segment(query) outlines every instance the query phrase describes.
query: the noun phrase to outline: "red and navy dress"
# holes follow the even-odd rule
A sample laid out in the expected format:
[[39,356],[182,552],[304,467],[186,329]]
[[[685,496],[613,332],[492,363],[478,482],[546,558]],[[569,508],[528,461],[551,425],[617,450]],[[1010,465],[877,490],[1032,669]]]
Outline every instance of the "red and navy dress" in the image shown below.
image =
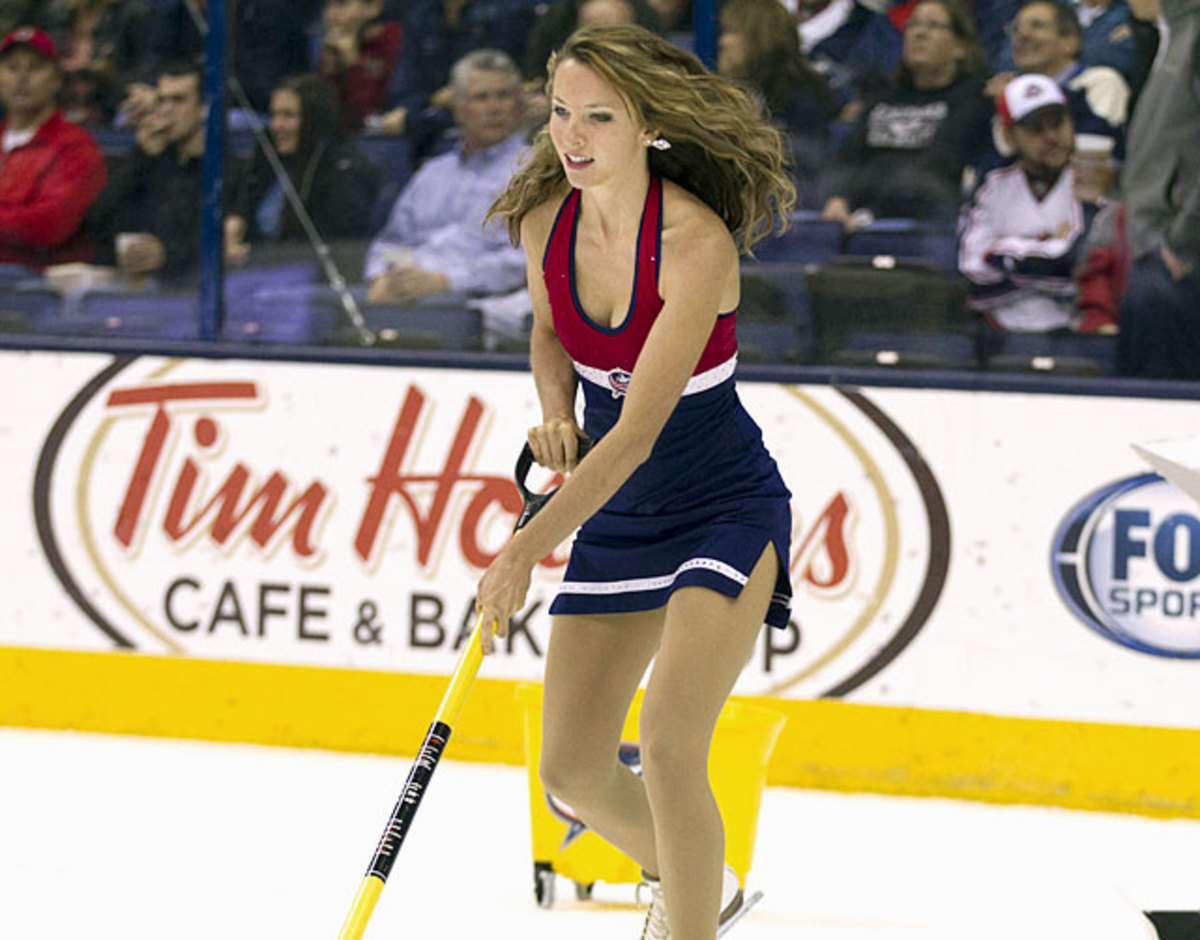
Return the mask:
[[[790,496],[757,426],[738,400],[734,379],[736,352],[736,310],[720,315],[695,370],[646,461],[577,533],[562,586],[551,608],[551,614],[593,614],[651,610],[665,605],[675,588],[700,585],[731,597],[738,596],[767,543],[775,546],[780,568],[766,622],[779,628],[787,625],[791,595],[788,567],[791,529]],[[618,327],[608,328],[595,323],[582,308],[575,289],[574,258],[581,191],[572,189],[560,208],[542,261],[556,335],[573,362],[585,396],[584,432],[597,441],[618,421],[632,371],[663,303],[657,291],[662,225],[662,180],[652,176],[640,224],[633,290],[627,315]]]

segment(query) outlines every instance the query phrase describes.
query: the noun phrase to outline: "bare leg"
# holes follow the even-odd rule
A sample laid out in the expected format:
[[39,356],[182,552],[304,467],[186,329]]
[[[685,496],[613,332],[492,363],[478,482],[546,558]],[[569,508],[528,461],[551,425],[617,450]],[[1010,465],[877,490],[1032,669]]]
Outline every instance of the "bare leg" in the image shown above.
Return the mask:
[[778,558],[769,545],[736,600],[699,587],[677,590],[667,607],[662,639],[642,708],[640,735],[644,780],[655,829],[658,866],[673,940],[714,940],[718,922],[724,852],[723,824],[708,780],[708,756],[717,717],[755,646],[775,582]]
[[555,617],[546,662],[541,777],[546,790],[566,802],[595,831],[651,872],[657,871],[654,828],[643,782],[617,759],[623,724],[634,694],[659,643],[666,611],[662,610],[616,615]]

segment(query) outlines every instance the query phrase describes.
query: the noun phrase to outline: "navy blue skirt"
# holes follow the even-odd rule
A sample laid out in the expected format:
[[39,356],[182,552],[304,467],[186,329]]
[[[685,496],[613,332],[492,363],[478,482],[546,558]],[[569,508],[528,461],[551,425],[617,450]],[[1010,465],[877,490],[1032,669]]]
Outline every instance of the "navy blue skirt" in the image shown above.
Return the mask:
[[[775,589],[764,621],[774,627],[787,627],[792,593],[789,572],[791,526],[790,495],[763,443],[760,430],[738,400],[732,378],[713,389],[683,397],[662,432],[650,456],[605,506],[583,525],[576,536],[563,582],[550,609],[551,614],[589,615],[653,610],[665,606],[674,590],[689,586],[706,587],[728,597],[738,597],[766,546],[773,546],[779,560]],[[622,400],[585,382],[585,432],[596,441],[615,423]]]

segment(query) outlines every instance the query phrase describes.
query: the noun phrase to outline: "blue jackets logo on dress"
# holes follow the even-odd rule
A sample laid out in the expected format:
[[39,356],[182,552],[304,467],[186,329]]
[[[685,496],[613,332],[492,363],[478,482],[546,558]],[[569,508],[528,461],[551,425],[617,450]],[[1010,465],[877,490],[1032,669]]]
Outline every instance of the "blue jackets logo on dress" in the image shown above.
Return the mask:
[[614,398],[622,397],[627,393],[631,375],[629,371],[618,368],[614,368],[607,373],[607,380]]

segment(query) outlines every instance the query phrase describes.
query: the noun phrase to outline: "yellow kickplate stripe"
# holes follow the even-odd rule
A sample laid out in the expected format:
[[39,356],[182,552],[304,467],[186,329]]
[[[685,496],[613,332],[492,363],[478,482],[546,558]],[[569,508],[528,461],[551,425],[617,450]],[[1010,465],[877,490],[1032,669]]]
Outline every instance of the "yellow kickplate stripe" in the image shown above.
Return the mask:
[[[788,716],[769,767],[769,785],[1040,804],[1165,817],[1200,818],[1200,730],[1009,718],[977,714],[771,698],[755,700]],[[448,677],[153,656],[0,647],[0,725],[172,737],[414,756],[447,688]],[[451,759],[524,764],[523,717],[513,681],[480,679],[472,686],[446,752]]]
[[[448,677],[354,670],[152,656],[129,653],[91,653],[0,647],[0,725],[8,725],[241,742],[389,754],[415,755],[446,688]],[[452,758],[522,763],[521,732],[512,683],[479,680],[463,706],[462,725],[488,727],[494,703],[503,699],[503,715],[511,718],[513,728],[507,745],[493,732],[456,731],[451,741]]]
[[769,704],[789,716],[770,768],[768,782],[823,789],[959,798],[1004,803],[1026,803],[1155,816],[1200,818],[1200,730],[1014,718],[970,713],[858,705],[828,700],[802,701],[772,699]]

